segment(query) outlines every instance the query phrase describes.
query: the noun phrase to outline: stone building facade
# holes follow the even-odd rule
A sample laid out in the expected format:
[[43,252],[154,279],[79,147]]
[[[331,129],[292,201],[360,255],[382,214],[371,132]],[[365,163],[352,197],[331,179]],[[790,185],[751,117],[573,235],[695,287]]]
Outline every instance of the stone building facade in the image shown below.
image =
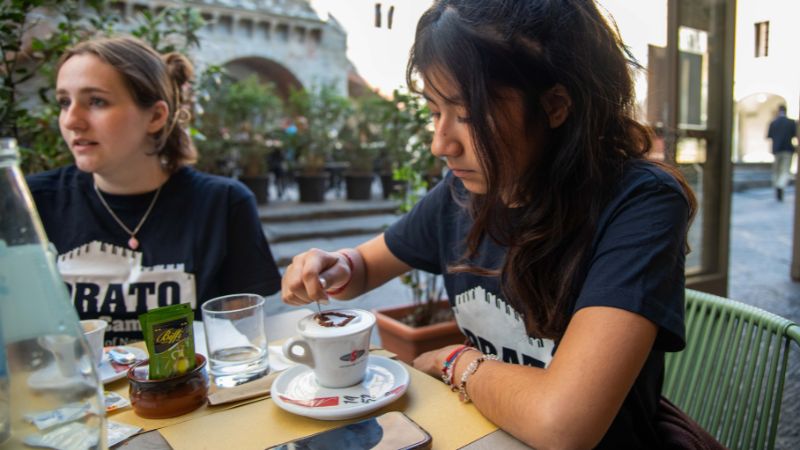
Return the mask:
[[123,27],[135,25],[135,17],[143,10],[158,11],[163,8],[178,7],[185,5],[197,8],[207,23],[199,33],[202,46],[191,55],[199,72],[209,65],[223,65],[233,77],[241,78],[255,73],[261,80],[274,82],[281,95],[286,96],[292,87],[312,88],[325,84],[333,85],[340,94],[348,95],[348,75],[352,79],[353,67],[346,57],[347,35],[342,26],[332,17],[320,18],[307,0],[200,0],[181,2],[161,0],[123,0],[113,2],[112,6],[123,19]]

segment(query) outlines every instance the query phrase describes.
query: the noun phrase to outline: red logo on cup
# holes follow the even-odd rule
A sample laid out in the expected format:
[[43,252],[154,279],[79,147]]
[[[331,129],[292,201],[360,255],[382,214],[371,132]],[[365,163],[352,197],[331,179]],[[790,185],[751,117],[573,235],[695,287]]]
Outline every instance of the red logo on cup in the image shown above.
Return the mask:
[[349,362],[354,362],[366,353],[366,351],[362,349],[363,350],[354,350],[351,352],[340,357],[341,362],[342,361]]

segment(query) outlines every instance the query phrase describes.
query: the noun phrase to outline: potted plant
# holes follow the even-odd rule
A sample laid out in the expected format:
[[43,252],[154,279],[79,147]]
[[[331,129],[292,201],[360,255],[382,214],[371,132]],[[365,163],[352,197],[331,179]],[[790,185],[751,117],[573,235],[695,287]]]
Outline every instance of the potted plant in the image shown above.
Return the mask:
[[236,154],[239,168],[239,180],[251,189],[256,196],[257,203],[262,204],[267,203],[269,180],[267,162],[267,157],[270,150],[267,144],[267,138],[273,134],[277,128],[278,121],[282,115],[283,107],[282,101],[276,93],[274,85],[263,83],[254,75],[239,81],[233,82],[229,87],[224,101],[228,108],[228,119],[239,124],[239,131],[234,137]]
[[382,142],[380,142],[381,114],[387,100],[375,95],[362,97],[356,102],[352,106],[339,136],[339,143],[337,157],[343,159],[348,168],[345,174],[347,200],[369,200],[372,196],[372,185],[375,175],[374,166],[376,150],[382,147]]
[[392,98],[384,103],[380,113],[382,126],[381,130],[383,145],[379,152],[377,164],[381,180],[384,198],[390,198],[393,193],[402,197],[403,193],[400,191],[406,183],[402,180],[395,179],[395,171],[410,163],[416,168],[420,168],[418,162],[428,157],[433,157],[428,150],[432,135],[430,127],[430,111],[420,97],[405,91],[395,89]]
[[[412,301],[410,305],[375,310],[377,326],[383,347],[396,354],[399,359],[410,364],[415,357],[422,353],[452,344],[464,343],[465,337],[458,327],[448,300],[443,297],[443,288],[440,276],[415,269],[400,277],[401,281],[408,286],[411,292]],[[407,188],[394,195],[400,197],[400,212],[407,212],[427,189],[427,185],[420,173],[409,165],[395,171],[396,178],[408,184]]]
[[269,195],[269,179],[266,160],[268,152],[268,148],[264,139],[261,135],[255,135],[248,133],[243,136],[244,139],[237,141],[234,146],[236,153],[239,169],[238,179],[254,193],[258,204],[267,204]]
[[227,76],[220,68],[206,75],[201,82],[203,96],[200,102],[203,112],[198,128],[203,138],[200,146],[202,167],[207,167],[213,170],[225,170],[237,175],[239,179],[253,191],[259,204],[266,203],[268,198],[268,185],[267,156],[270,150],[267,143],[268,138],[276,132],[278,120],[282,116],[283,105],[272,84],[261,83],[255,75],[238,81]]
[[325,171],[325,165],[333,151],[348,107],[348,99],[337,94],[333,86],[325,85],[310,91],[303,89],[290,91],[288,106],[297,128],[297,133],[291,135],[291,144],[297,151],[297,163],[295,176],[300,193],[300,202],[323,202],[329,176]]

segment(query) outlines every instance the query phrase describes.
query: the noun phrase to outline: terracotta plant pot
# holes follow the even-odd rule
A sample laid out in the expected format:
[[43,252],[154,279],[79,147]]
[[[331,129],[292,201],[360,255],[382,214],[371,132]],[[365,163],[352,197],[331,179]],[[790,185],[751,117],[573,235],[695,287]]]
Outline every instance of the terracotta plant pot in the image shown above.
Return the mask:
[[[434,350],[448,345],[465,343],[466,338],[461,332],[454,320],[415,328],[407,325],[399,320],[414,309],[414,305],[383,309],[374,311],[379,334],[381,338],[383,348],[396,354],[401,361],[411,364],[415,357],[427,351]],[[443,300],[441,308],[450,308],[449,302]]]

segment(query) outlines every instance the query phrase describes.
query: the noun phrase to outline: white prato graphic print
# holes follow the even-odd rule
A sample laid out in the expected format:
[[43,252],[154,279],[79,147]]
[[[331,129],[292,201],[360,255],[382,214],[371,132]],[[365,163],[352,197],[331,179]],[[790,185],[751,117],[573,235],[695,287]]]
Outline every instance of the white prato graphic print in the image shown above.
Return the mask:
[[[87,310],[87,301],[76,301],[76,295],[82,295],[97,304],[97,310],[112,313],[128,312],[135,313],[140,303],[146,304],[148,310],[165,304],[182,303],[190,303],[192,308],[196,308],[196,291],[194,274],[186,273],[183,263],[142,267],[142,253],[125,248],[97,241],[93,241],[60,255],[57,262],[58,268],[64,280],[70,287],[72,298],[77,308]],[[117,311],[124,305],[125,311]]]
[[524,323],[519,313],[498,296],[485,290],[481,285],[455,295],[455,305],[453,309],[459,326],[473,344],[484,353],[492,353],[498,355],[503,361],[541,367],[546,367],[552,359],[554,342],[549,339],[532,338],[526,335]]

